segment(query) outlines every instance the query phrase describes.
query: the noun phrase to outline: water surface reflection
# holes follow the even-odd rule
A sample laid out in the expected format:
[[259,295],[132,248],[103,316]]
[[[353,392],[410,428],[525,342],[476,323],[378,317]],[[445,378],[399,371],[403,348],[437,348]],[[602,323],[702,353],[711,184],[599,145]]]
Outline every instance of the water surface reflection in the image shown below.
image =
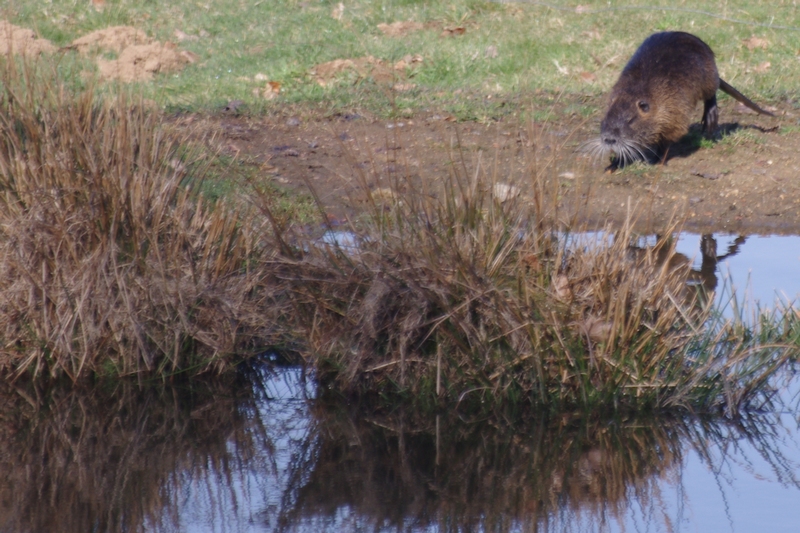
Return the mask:
[[227,381],[180,386],[61,392],[37,396],[37,391],[3,385],[0,433],[0,531],[285,531],[289,532],[336,531],[754,531],[770,520],[770,531],[791,531],[798,521],[800,459],[795,406],[734,421],[654,417],[592,421],[591,415],[529,421],[463,421],[455,412],[422,419],[409,413],[376,414],[342,402],[315,399],[314,383],[298,368],[260,367]]
[[[772,236],[724,234],[704,234],[680,233],[675,247],[679,255],[673,261],[689,264],[691,268],[690,283],[702,287],[708,294],[715,293],[718,301],[723,304],[728,302],[734,293],[739,302],[759,302],[761,306],[772,307],[776,302],[791,303],[800,297],[800,236]],[[320,242],[325,245],[337,246],[351,254],[359,249],[359,236],[349,231],[333,230],[325,233]],[[567,242],[585,245],[607,244],[614,238],[612,234],[601,232],[571,234]],[[638,248],[655,246],[663,236],[651,235],[639,239]]]
[[[237,497],[234,479],[252,463],[268,460],[273,436],[266,433],[255,414],[258,395],[250,383],[238,379],[194,384],[190,387],[148,387],[141,391],[136,384],[122,385],[112,390],[82,390],[54,387],[49,393],[7,384],[0,385],[0,494],[0,530],[17,532],[182,530],[184,520],[182,502],[189,492],[206,496],[211,514],[217,502],[232,501]],[[235,397],[230,390],[240,390]]]
[[[713,512],[725,520],[711,531],[741,530],[732,511],[726,508],[730,490],[773,476],[781,491],[790,490],[796,499],[798,482],[797,442],[776,418],[753,417],[735,422],[650,418],[588,422],[582,418],[571,418],[516,426],[514,431],[487,422],[467,424],[438,417],[427,425],[399,413],[378,419],[342,412],[327,414],[319,421],[319,449],[304,466],[303,485],[293,489],[298,498],[282,519],[286,531],[588,531],[660,531],[694,530],[709,510],[696,508],[707,503],[687,497],[697,484],[711,480],[715,488],[700,497],[716,497]],[[797,523],[791,520],[783,524],[786,531]]]
[[751,236],[716,234],[700,235],[685,233],[680,235],[676,248],[691,264],[695,283],[702,284],[707,291],[716,291],[718,303],[726,304],[734,291],[738,301],[751,305],[756,302],[765,307],[773,307],[775,303],[790,303],[800,297],[800,236]]

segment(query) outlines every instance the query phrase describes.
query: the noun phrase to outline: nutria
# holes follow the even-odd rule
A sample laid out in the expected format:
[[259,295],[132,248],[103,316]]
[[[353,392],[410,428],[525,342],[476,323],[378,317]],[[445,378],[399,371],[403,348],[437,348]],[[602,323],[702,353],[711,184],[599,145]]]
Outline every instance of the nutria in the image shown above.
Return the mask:
[[611,92],[608,109],[602,122],[600,138],[589,143],[589,148],[596,153],[605,155],[614,152],[617,164],[623,164],[638,159],[649,159],[662,153],[663,161],[670,144],[678,140],[688,132],[692,114],[698,101],[704,101],[702,128],[706,136],[711,136],[717,127],[719,113],[716,101],[716,93],[719,88],[758,113],[774,116],[754,103],[719,77],[713,52],[707,44],[694,35],[683,32],[664,32],[651,35],[640,45],[625,67]]

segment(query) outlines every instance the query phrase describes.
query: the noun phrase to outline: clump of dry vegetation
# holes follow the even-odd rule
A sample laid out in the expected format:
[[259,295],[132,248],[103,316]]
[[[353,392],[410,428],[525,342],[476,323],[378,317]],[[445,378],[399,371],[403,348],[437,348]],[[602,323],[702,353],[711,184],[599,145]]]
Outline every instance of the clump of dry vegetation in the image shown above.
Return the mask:
[[[376,198],[365,185],[371,215],[351,229],[357,246],[305,242],[297,256],[285,258],[286,311],[289,320],[323,383],[350,395],[366,396],[391,404],[399,400],[425,407],[457,405],[470,411],[506,406],[557,411],[576,408],[626,410],[685,408],[734,412],[758,400],[770,377],[791,355],[786,343],[763,348],[742,334],[740,343],[717,349],[729,330],[724,327],[706,328],[711,311],[686,284],[691,265],[677,255],[669,240],[644,250],[633,246],[637,239],[628,227],[588,242],[563,235],[545,212],[546,202],[538,202],[535,209],[507,199],[503,203],[490,193],[498,188],[487,178],[454,174],[442,193],[410,190]],[[533,172],[534,189],[546,190],[546,172]],[[781,331],[773,340],[797,329],[795,324]]]
[[231,355],[244,352],[263,321],[257,317],[262,305],[253,289],[259,274],[247,268],[256,243],[247,220],[236,211],[205,201],[184,184],[192,177],[191,152],[162,124],[159,113],[122,95],[113,100],[98,100],[94,90],[70,91],[43,67],[19,66],[10,61],[1,67],[0,100],[0,370],[3,374],[78,378],[90,374],[130,375],[217,371],[229,367]]
[[757,329],[732,327],[726,322],[709,322],[709,307],[698,303],[686,284],[688,270],[667,241],[652,249],[634,249],[630,228],[588,243],[563,235],[548,203],[546,166],[530,173],[536,198],[531,206],[521,204],[518,196],[492,194],[504,188],[479,172],[467,179],[456,164],[446,187],[438,192],[399,187],[399,175],[390,194],[373,195],[362,178],[369,208],[352,230],[357,242],[352,248],[317,239],[273,214],[274,199],[254,182],[250,205],[210,202],[196,192],[204,172],[182,138],[164,126],[158,112],[123,96],[102,100],[91,90],[71,91],[41,69],[4,64],[0,94],[0,373],[18,377],[148,376],[223,371],[249,355],[278,346],[296,349],[313,368],[318,381],[344,394],[373,398],[390,405],[408,401],[426,408],[449,404],[480,411],[505,406],[542,409],[727,409],[729,413],[765,399],[772,375],[792,356],[786,338],[798,339],[797,315],[788,314]]

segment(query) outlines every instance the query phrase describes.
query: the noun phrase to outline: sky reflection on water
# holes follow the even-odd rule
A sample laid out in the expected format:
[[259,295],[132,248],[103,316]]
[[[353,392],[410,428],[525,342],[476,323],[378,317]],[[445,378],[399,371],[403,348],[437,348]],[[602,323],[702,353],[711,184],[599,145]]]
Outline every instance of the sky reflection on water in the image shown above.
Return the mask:
[[315,401],[313,382],[298,368],[259,369],[234,383],[202,389],[115,392],[77,391],[57,395],[33,411],[29,402],[10,389],[1,390],[5,415],[0,442],[0,532],[154,531],[175,532],[523,531],[556,532],[636,531],[641,532],[694,531],[795,531],[800,515],[800,448],[794,404],[787,403],[781,415],[757,414],[739,421],[653,418],[590,421],[580,416],[505,425],[487,422],[466,423],[453,414],[421,418],[412,413],[374,414],[346,404]]
[[253,458],[261,467],[242,470],[242,476],[233,480],[237,494],[249,494],[235,505],[217,506],[217,513],[204,512],[207,502],[188,498],[183,513],[194,516],[180,531],[283,531],[290,532],[393,531],[416,532],[440,531],[647,532],[688,531],[793,532],[800,521],[799,497],[800,453],[796,417],[792,414],[758,417],[743,421],[623,420],[595,424],[576,421],[508,430],[486,425],[438,420],[423,421],[403,416],[372,417],[341,406],[331,411],[305,401],[310,392],[298,369],[285,369],[267,379],[265,390],[273,391],[273,400],[264,400],[257,409],[270,435],[269,459]]
[[[750,299],[759,301],[762,306],[772,307],[777,299],[784,302],[792,302],[800,296],[800,236],[748,236],[744,243],[740,244],[736,253],[720,261],[717,267],[718,286],[720,297],[724,297],[726,293],[720,289],[734,287],[738,300]],[[701,235],[692,234],[682,234],[678,242],[676,250],[693,260],[693,269],[700,269],[702,261],[700,250]],[[715,235],[719,256],[723,255],[739,236],[733,235]]]

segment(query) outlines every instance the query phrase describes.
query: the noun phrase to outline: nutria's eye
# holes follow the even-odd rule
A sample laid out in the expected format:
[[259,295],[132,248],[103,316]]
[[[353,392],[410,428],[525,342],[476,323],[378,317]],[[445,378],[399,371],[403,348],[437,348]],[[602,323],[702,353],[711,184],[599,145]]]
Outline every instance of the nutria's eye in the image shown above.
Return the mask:
[[638,106],[641,111],[646,113],[649,112],[650,107],[649,104],[645,101],[638,101]]

